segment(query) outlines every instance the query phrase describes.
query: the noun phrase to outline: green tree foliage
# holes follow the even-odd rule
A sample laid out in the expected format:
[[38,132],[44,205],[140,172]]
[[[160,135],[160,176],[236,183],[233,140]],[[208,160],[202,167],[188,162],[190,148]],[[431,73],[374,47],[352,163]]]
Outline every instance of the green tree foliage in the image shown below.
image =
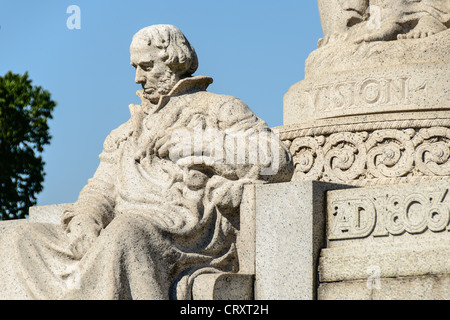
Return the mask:
[[44,162],[41,156],[44,146],[49,143],[51,138],[47,120],[53,118],[51,114],[56,104],[51,98],[50,93],[38,86],[33,86],[31,81],[28,77],[28,73],[21,75],[10,72],[0,78],[0,220],[4,220],[27,217],[29,207],[36,204],[36,195],[43,190],[42,184],[44,180]]

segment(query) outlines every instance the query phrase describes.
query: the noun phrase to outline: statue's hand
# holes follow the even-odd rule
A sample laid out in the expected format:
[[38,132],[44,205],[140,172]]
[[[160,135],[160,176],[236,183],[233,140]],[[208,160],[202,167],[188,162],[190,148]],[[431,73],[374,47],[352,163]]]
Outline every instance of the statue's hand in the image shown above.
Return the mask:
[[101,228],[95,220],[90,215],[81,214],[72,218],[68,226],[67,232],[70,242],[70,248],[76,259],[81,259],[91,247],[94,242],[100,234]]
[[[176,128],[174,129],[170,128],[164,131],[164,135],[156,140],[154,144],[154,153],[161,157],[161,158],[166,157],[170,157],[174,150],[179,149],[187,143],[190,143],[193,132],[190,128]],[[190,151],[192,149],[190,145],[188,149],[185,149]]]
[[164,136],[160,138],[155,142],[154,151],[159,157],[167,157],[174,161],[178,161],[182,159],[188,160],[198,156],[210,157],[218,141],[223,141],[223,135],[219,135],[219,131],[198,130],[187,127],[185,128],[179,128],[169,129],[164,132]]

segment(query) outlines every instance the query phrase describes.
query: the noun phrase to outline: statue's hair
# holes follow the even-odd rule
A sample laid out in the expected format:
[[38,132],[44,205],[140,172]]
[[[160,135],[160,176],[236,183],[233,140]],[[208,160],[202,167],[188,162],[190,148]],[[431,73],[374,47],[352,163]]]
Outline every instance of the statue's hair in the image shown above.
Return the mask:
[[177,27],[170,25],[154,25],[142,29],[135,34],[133,38],[140,37],[145,39],[150,47],[150,45],[164,50],[167,56],[166,59],[166,63],[173,69],[180,73],[182,78],[191,76],[198,68],[198,60],[197,55],[193,47],[189,42],[181,31]]

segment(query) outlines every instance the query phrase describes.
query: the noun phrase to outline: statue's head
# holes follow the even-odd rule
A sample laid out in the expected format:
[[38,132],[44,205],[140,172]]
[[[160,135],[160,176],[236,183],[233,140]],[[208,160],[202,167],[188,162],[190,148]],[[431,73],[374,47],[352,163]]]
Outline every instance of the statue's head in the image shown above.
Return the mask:
[[144,92],[144,97],[153,103],[157,103],[162,95],[168,94],[179,80],[190,76],[198,69],[198,60],[194,49],[190,44],[182,32],[176,27],[169,25],[154,25],[140,30],[134,36],[130,48],[130,57],[131,63],[136,69],[136,75],[135,82],[142,85]]

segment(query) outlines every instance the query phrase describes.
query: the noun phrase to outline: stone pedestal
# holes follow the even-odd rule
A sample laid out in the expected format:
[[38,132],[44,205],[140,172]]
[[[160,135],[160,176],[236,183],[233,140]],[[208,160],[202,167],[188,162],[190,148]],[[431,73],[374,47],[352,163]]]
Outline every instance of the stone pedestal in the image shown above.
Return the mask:
[[[364,8],[364,1],[319,1],[324,37],[319,43],[319,48],[310,54],[305,65],[305,79],[293,85],[284,96],[284,125],[276,128],[282,140],[289,146],[295,165],[294,182],[320,181],[358,187],[354,189],[330,191],[326,193],[327,204],[324,212],[326,229],[325,242],[320,252],[318,299],[450,299],[449,189],[450,185],[450,53],[450,31],[445,24],[445,17],[430,11],[430,5],[427,1],[403,2],[382,2],[370,1],[371,8]],[[287,238],[291,242],[302,241],[304,234],[295,229],[276,236],[280,239]],[[308,209],[310,214],[297,213],[300,220],[308,224],[317,213]],[[281,213],[288,217],[299,209],[286,206],[291,213]],[[313,262],[299,268],[304,272],[309,272]],[[300,203],[304,198],[301,194],[292,190]],[[280,264],[281,257],[274,254],[274,264]],[[268,211],[278,204],[266,203]],[[376,9],[380,9],[380,20],[376,20]],[[375,22],[379,24],[377,28],[370,28]],[[414,17],[416,11],[422,13]]]
[[305,79],[293,85],[284,97],[284,125],[277,129],[282,140],[289,146],[296,165],[293,181],[315,180],[364,186],[371,185],[387,185],[399,183],[448,180],[450,176],[450,108],[449,76],[450,55],[448,49],[450,45],[450,29],[422,39],[409,39],[393,41],[379,41],[359,44],[343,43],[324,46],[313,52],[306,61]]

